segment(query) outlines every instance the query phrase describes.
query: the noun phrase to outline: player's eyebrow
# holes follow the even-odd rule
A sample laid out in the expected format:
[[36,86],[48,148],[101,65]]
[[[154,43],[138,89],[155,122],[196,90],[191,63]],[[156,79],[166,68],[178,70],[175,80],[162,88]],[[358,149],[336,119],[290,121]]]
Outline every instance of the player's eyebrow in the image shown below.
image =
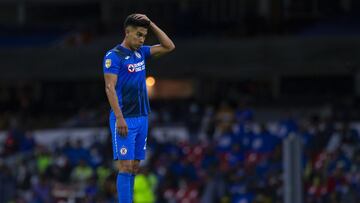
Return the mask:
[[147,36],[147,33],[137,32],[138,35],[143,36]]

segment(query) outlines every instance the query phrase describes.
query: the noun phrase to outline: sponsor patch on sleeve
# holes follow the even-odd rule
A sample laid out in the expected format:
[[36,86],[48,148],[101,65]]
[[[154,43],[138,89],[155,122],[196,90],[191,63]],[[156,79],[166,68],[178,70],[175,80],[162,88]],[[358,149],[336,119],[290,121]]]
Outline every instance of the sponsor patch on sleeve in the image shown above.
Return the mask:
[[105,62],[105,66],[106,68],[110,68],[110,67],[112,63],[111,59],[106,59]]

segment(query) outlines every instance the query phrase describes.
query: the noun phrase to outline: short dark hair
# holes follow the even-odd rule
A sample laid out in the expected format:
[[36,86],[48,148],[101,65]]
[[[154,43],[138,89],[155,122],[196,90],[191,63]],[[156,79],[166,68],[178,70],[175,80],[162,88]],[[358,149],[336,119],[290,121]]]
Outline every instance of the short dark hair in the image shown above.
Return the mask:
[[137,14],[132,14],[128,16],[127,17],[124,23],[124,28],[128,27],[129,26],[141,27],[148,28],[150,24],[150,21],[146,20],[140,20],[135,18],[135,15]]

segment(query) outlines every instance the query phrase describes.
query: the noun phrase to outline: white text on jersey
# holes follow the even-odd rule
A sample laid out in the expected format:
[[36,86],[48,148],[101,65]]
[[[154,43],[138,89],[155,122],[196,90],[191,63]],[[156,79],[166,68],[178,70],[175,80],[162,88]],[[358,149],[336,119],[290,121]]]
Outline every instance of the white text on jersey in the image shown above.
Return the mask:
[[133,64],[127,64],[127,68],[130,73],[137,72],[145,70],[145,64],[144,59],[143,61]]

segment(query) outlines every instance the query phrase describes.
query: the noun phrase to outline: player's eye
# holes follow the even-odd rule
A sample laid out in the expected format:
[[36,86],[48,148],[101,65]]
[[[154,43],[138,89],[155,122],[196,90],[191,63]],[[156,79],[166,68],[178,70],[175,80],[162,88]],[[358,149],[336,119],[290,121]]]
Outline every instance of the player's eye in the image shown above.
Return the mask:
[[143,37],[145,38],[147,36],[144,34],[139,32],[138,34],[137,32],[137,37],[140,37],[138,38]]

